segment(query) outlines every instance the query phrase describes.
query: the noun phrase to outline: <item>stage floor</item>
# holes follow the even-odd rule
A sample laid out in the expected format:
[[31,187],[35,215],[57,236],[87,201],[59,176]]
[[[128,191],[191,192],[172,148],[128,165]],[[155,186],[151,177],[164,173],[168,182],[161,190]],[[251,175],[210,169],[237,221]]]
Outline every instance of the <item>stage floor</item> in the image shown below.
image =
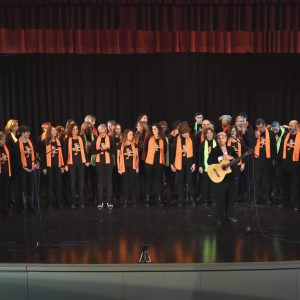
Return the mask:
[[[226,224],[220,227],[215,226],[213,217],[210,215],[211,209],[200,206],[193,207],[187,206],[180,208],[174,206],[160,207],[154,206],[147,208],[140,204],[136,207],[114,208],[111,212],[106,209],[99,211],[91,204],[83,210],[57,209],[51,211],[43,210],[42,215],[42,225],[40,229],[40,247],[36,248],[37,234],[36,228],[37,220],[35,212],[25,215],[15,214],[11,217],[1,217],[0,222],[0,263],[31,263],[64,264],[118,264],[137,263],[144,243],[148,244],[150,257],[153,263],[194,263],[247,262],[266,262],[300,260],[300,214],[288,209],[280,209],[274,206],[258,206],[257,210],[264,237],[258,230],[256,209],[245,204],[236,205],[235,212],[239,222],[235,224]],[[252,231],[241,238],[247,227],[249,222]]]

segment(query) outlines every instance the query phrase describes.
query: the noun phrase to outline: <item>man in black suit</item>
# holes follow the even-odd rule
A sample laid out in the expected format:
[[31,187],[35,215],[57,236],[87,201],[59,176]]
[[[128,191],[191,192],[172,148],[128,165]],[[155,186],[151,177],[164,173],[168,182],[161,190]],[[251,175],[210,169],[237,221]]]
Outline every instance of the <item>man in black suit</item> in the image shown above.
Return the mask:
[[[213,183],[212,189],[216,202],[215,211],[216,225],[222,225],[223,221],[228,221],[232,223],[236,223],[237,219],[233,217],[233,211],[234,199],[231,195],[233,191],[234,184],[233,183],[233,178],[231,172],[225,176],[223,181],[219,183]],[[226,160],[230,161],[237,157],[237,155],[233,147],[226,145],[227,141],[227,135],[223,132],[217,133],[217,139],[218,145],[212,149],[210,154],[208,158],[208,164],[215,164],[221,162],[222,160]]]

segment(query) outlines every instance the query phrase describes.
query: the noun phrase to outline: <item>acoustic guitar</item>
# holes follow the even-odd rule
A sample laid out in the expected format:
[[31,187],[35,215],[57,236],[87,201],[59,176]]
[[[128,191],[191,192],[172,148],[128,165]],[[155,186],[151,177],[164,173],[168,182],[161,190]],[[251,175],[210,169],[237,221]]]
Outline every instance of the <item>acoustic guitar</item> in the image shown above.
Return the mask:
[[218,183],[222,182],[226,175],[227,174],[232,172],[231,167],[237,163],[242,159],[252,154],[253,150],[251,149],[250,149],[242,155],[241,156],[230,161],[226,160],[222,160],[222,161],[216,164],[212,164],[208,166],[207,173],[209,177],[214,183]]

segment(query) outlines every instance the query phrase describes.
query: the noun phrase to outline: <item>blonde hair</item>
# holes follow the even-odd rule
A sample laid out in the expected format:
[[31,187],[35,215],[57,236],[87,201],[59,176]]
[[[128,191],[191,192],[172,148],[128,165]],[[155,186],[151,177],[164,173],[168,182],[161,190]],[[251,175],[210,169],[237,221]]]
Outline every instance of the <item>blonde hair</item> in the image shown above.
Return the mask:
[[17,124],[18,124],[18,120],[12,119],[10,119],[7,123],[5,127],[5,130],[4,130],[6,134],[8,134],[12,132],[12,128]]

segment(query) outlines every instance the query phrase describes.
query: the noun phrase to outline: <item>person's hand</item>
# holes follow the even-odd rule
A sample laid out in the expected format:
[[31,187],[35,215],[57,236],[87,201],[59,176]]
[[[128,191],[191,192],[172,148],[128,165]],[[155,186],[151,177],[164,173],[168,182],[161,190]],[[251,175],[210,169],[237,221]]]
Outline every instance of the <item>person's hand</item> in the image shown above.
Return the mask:
[[233,157],[227,154],[223,155],[223,160],[229,160],[229,161],[233,159]]
[[29,173],[29,172],[33,171],[32,170],[25,167],[22,169]]
[[65,172],[68,172],[68,166],[67,164],[64,168]]
[[255,133],[255,137],[258,139],[261,135],[260,131],[256,130]]
[[196,167],[196,165],[194,163],[191,167],[191,171],[194,172]]
[[139,169],[137,167],[136,172],[137,173],[139,173]]
[[65,170],[64,170],[63,166],[60,170],[61,174],[63,174]]
[[171,168],[172,172],[176,172],[176,168],[171,164]]
[[47,175],[47,169],[43,169],[43,171],[42,171],[44,175]]
[[203,174],[204,171],[202,167],[199,167],[199,173],[202,174]]
[[89,167],[89,163],[88,162],[84,164],[86,165],[84,166]]
[[245,168],[245,163],[242,163],[240,167],[240,171],[243,172]]

